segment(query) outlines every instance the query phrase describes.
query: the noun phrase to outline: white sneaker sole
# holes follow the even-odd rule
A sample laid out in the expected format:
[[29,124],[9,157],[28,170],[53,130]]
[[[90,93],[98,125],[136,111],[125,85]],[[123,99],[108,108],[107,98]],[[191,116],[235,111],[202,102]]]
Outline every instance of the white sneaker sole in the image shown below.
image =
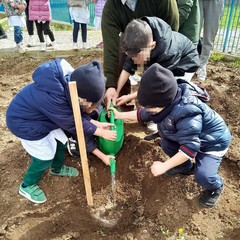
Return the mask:
[[26,198],[30,201],[34,203],[41,204],[39,203],[43,203],[48,199],[46,199],[42,201],[38,201],[31,199],[31,198],[30,194],[29,194],[25,192],[21,191],[21,189],[19,189],[19,194]]

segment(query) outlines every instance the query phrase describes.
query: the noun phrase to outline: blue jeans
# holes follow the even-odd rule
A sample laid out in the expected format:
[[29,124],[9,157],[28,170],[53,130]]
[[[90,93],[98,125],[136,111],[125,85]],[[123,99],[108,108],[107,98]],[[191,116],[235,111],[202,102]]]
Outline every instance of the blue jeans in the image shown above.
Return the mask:
[[80,26],[81,24],[82,36],[82,42],[86,42],[87,40],[87,24],[80,23],[73,21],[74,26],[73,29],[73,42],[76,43],[77,43],[78,38],[78,34]]
[[[217,189],[218,188],[222,186],[223,184],[222,178],[218,175],[218,169],[220,164],[222,160],[222,157],[220,157],[212,155],[199,152],[196,156],[195,159],[196,163],[195,172],[195,181],[202,187],[207,190]],[[171,157],[175,155],[178,151],[180,146],[179,144],[173,141],[165,139],[161,139],[160,144],[161,147],[166,154]],[[178,166],[177,167],[183,170],[191,167],[191,161],[189,160],[184,163]]]
[[19,26],[14,26],[14,40],[16,44],[17,44],[21,43],[23,39],[22,28]]

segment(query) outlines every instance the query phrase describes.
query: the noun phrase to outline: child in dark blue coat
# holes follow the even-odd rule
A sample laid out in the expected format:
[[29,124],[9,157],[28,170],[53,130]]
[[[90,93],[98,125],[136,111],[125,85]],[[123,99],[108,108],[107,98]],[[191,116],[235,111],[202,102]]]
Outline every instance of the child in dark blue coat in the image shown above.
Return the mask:
[[101,123],[91,118],[90,114],[95,111],[104,94],[105,88],[105,78],[102,74],[101,64],[96,61],[83,65],[74,70],[66,60],[62,59],[46,62],[37,67],[32,76],[33,82],[24,87],[12,100],[7,110],[6,117],[7,126],[13,134],[20,138],[22,144],[25,149],[32,157],[32,161],[24,177],[24,181],[20,184],[19,193],[34,203],[42,203],[46,201],[46,197],[44,193],[37,184],[42,177],[46,169],[50,168],[50,174],[61,176],[78,176],[78,170],[63,164],[64,160],[64,154],[67,147],[67,143],[68,139],[64,132],[76,135],[75,125],[69,89],[68,85],[69,81],[76,81],[77,88],[81,110],[83,126],[87,151],[91,152],[101,159],[108,166],[110,159],[115,156],[106,155],[98,149],[95,140],[95,136],[99,136],[109,140],[116,140],[116,131],[110,131],[111,123]]
[[138,120],[139,122],[152,121],[157,124],[160,141],[160,145],[163,150],[170,158],[163,162],[155,160],[151,167],[151,171],[154,176],[158,176],[165,173],[169,175],[181,174],[186,175],[195,174],[195,180],[204,190],[199,199],[200,204],[205,207],[213,207],[217,202],[223,190],[223,180],[218,173],[218,169],[224,155],[227,151],[230,143],[231,135],[229,130],[222,117],[209,107],[204,101],[207,96],[204,91],[194,84],[180,80],[176,81],[171,71],[155,63],[147,69],[143,75],[139,88],[137,97],[139,102],[143,107],[135,111],[127,112],[119,112],[115,111],[115,118],[120,119],[127,119]]

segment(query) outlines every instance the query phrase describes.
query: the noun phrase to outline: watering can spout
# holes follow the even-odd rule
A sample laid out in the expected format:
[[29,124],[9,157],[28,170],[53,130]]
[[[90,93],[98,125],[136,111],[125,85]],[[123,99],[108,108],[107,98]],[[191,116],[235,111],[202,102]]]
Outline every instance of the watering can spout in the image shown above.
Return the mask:
[[116,172],[116,160],[113,158],[111,158],[110,161],[110,168],[111,174],[115,174]]

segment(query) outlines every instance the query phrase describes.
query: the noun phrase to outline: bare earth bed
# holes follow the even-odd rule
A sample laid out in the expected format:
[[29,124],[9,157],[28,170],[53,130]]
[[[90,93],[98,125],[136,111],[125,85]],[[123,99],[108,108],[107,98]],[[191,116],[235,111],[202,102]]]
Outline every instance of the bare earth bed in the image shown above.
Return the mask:
[[[76,178],[60,178],[46,173],[43,180],[39,184],[47,196],[47,203],[40,205],[35,205],[22,197],[18,193],[18,187],[29,164],[30,158],[16,138],[7,129],[5,123],[5,111],[11,99],[22,87],[31,81],[32,71],[41,63],[52,58],[43,54],[41,58],[27,57],[21,56],[16,58],[6,57],[0,57],[0,89],[1,110],[0,127],[1,132],[0,157],[0,188],[1,192],[0,199],[0,239],[19,240],[71,240],[102,240],[147,240],[178,239],[179,228],[183,228],[183,239],[235,240],[239,239],[240,233],[240,138],[240,118],[239,114],[240,92],[240,68],[233,67],[230,63],[214,62],[209,63],[208,79],[204,84],[211,96],[210,105],[222,115],[230,127],[233,137],[231,147],[220,168],[220,173],[223,177],[225,182],[224,192],[217,206],[212,209],[204,209],[198,205],[198,197],[201,190],[194,181],[193,176],[187,177],[177,176],[171,177],[164,175],[156,178],[151,175],[149,167],[154,160],[165,160],[166,157],[158,146],[156,141],[147,142],[143,140],[145,134],[146,127],[137,123],[125,122],[125,142],[120,152],[117,156],[116,189],[116,207],[96,215],[96,211],[106,205],[111,195],[111,178],[109,168],[103,165],[101,161],[90,155],[89,159],[91,179],[94,202],[94,208],[87,207],[85,192],[79,157],[72,157],[66,152],[66,163],[79,169],[81,174]],[[75,67],[95,59],[102,61],[102,51],[85,52],[85,56],[80,52],[64,57]]]

